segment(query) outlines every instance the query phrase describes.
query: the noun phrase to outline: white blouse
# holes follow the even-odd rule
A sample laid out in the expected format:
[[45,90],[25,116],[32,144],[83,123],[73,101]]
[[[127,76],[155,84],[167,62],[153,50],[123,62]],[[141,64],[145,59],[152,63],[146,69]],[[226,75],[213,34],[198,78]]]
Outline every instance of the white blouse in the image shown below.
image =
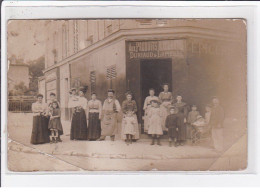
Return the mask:
[[97,100],[90,100],[88,103],[88,113],[91,112],[95,112],[101,114],[102,109],[102,105],[101,101],[96,99]]
[[36,116],[41,114],[39,113],[46,113],[48,108],[47,104],[43,102],[41,103],[39,103],[38,101],[32,104],[32,111],[35,117]]
[[84,97],[79,97],[78,106],[80,106],[84,109],[87,109],[88,100]]
[[73,108],[78,106],[79,102],[79,97],[77,96],[70,96],[68,104],[68,108]]

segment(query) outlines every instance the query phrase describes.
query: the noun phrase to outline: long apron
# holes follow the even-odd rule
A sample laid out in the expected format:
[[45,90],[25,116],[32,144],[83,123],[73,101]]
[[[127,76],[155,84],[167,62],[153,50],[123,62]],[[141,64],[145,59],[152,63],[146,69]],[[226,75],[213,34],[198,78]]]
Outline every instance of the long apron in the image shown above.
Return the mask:
[[101,132],[101,136],[112,136],[116,134],[117,128],[117,113],[112,110],[104,110],[104,114],[103,118],[101,122],[101,127],[102,131]]
[[148,114],[151,107],[151,105],[148,105],[145,111],[144,118],[144,132],[147,133],[148,133],[149,119]]
[[[134,134],[132,138],[132,139],[137,140],[140,138],[140,133],[138,125],[138,122],[136,114],[134,115],[135,121]],[[125,136],[123,131],[124,127],[124,123],[122,121],[122,128],[121,135],[121,139],[126,140],[126,134]]]

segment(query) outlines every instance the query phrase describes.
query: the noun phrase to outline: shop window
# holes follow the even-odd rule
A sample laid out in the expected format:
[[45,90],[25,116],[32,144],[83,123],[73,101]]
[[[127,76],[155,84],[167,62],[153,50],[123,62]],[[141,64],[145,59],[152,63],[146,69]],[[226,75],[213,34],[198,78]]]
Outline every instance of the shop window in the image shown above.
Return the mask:
[[112,66],[107,67],[107,72],[106,70],[107,74],[106,76],[107,80],[110,80],[116,78],[117,75],[116,70],[116,65],[112,65]]
[[94,92],[95,91],[96,83],[96,72],[95,71],[91,71],[90,74],[90,82],[91,92]]

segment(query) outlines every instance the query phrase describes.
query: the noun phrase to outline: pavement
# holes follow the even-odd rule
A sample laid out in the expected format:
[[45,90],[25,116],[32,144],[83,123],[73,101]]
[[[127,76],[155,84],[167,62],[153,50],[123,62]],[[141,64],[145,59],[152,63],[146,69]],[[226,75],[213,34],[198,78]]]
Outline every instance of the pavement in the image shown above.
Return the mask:
[[169,147],[166,139],[161,140],[162,146],[154,145],[150,146],[150,139],[142,139],[130,145],[126,145],[125,142],[119,139],[113,142],[108,139],[105,141],[71,141],[69,138],[70,126],[70,122],[66,121],[62,121],[64,130],[64,134],[62,137],[63,143],[34,145],[30,144],[30,140],[32,127],[32,114],[28,113],[8,113],[8,169],[11,171],[21,172],[46,171],[152,171],[180,171],[231,170],[242,170],[246,168],[247,162],[247,131],[245,126],[242,126],[240,121],[233,119],[229,119],[225,124],[226,128],[224,134],[225,150],[220,153],[212,149],[210,140],[196,145],[187,144],[183,146],[175,147]]

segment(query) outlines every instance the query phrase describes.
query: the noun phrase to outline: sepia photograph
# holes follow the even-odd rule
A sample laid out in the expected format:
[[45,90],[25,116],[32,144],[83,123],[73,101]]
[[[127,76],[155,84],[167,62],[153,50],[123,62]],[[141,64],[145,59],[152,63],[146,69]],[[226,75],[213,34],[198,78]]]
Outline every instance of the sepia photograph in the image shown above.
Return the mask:
[[7,76],[8,92],[7,129],[7,162],[8,170],[14,172],[42,172],[117,171],[121,172],[158,171],[241,171],[246,169],[248,161],[247,118],[247,21],[243,19],[150,19],[143,18],[128,19],[121,19],[9,20],[7,24],[7,49],[8,69]]

